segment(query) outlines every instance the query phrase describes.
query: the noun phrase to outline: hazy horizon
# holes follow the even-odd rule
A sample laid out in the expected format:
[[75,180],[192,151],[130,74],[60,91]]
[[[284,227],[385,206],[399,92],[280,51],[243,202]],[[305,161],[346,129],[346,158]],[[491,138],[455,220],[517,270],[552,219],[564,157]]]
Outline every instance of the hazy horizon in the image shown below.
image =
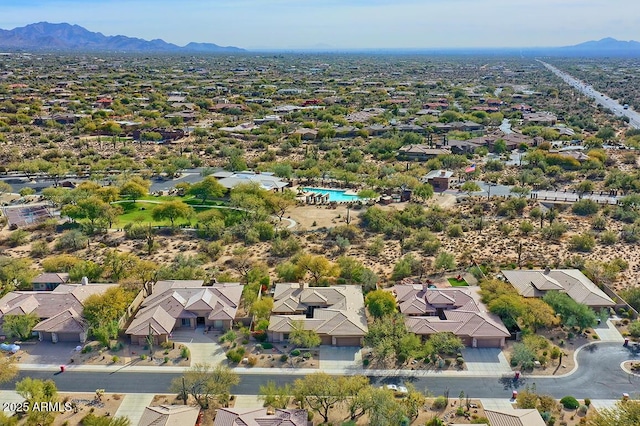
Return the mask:
[[89,30],[107,35],[122,35],[150,40],[159,38],[181,46],[191,42],[205,42],[257,50],[320,49],[352,50],[357,49],[433,49],[559,47],[610,37],[622,40],[636,39],[640,17],[630,12],[638,5],[633,0],[616,0],[615,4],[609,0],[356,0],[272,0],[268,2],[253,0],[170,0],[4,0],[0,27],[7,30],[41,21],[76,24]]

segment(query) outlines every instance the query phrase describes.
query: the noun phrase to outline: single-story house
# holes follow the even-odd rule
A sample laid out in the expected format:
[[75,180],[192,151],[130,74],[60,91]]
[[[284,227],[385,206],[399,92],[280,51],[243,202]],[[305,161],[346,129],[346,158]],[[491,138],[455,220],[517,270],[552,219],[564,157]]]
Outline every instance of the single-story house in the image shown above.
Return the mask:
[[33,332],[37,332],[40,341],[46,340],[54,343],[61,342],[86,342],[88,327],[82,316],[84,302],[89,296],[102,294],[108,289],[118,284],[60,284],[52,291],[13,291],[0,298],[0,335],[3,335],[2,325],[4,315],[23,315],[32,313],[42,320],[33,328]]
[[260,408],[218,408],[214,421],[214,426],[307,426],[311,424],[308,420],[308,414],[307,410],[301,409],[282,409]]
[[397,157],[401,160],[416,161],[426,161],[441,155],[452,154],[448,149],[440,148],[435,148],[428,145],[422,144],[417,144],[415,145],[406,145],[400,148],[399,148]]
[[590,307],[595,310],[603,308],[608,308],[615,307],[616,303],[595,284],[580,271],[576,269],[547,269],[543,270],[502,270],[501,273],[510,284],[517,290],[519,294],[525,297],[543,297],[547,291],[559,291],[567,294],[575,301]]
[[140,308],[125,333],[130,336],[132,343],[144,345],[150,332],[153,336],[156,344],[168,341],[169,336],[174,329],[183,328],[195,329],[197,327],[219,330],[229,330],[236,316],[239,305],[243,287],[238,283],[217,283],[212,286],[203,286],[204,280],[169,280],[157,282],[154,287],[151,295],[144,300]]
[[161,405],[159,406],[150,406],[146,407],[138,423],[138,426],[194,426],[197,424],[200,411],[199,407],[197,407],[186,405]]
[[546,424],[537,409],[508,409],[504,410],[485,410],[485,415],[491,425],[525,426],[545,426]]
[[544,111],[538,112],[527,112],[523,113],[523,118],[524,124],[534,124],[541,125],[552,126],[556,124],[558,119],[556,115],[550,112]]
[[405,315],[405,319],[408,330],[416,334],[427,338],[431,335],[440,332],[451,332],[460,337],[465,345],[471,347],[503,347],[510,334],[500,319],[486,310],[475,290],[458,288],[445,289],[431,288],[427,285],[419,284],[401,284],[393,287],[391,291],[395,296],[401,313]]
[[43,273],[34,278],[32,282],[32,289],[35,291],[49,291],[53,290],[59,286],[59,285],[64,284],[69,282],[69,273]]
[[365,335],[368,331],[363,294],[360,286],[352,285],[342,285],[327,287],[311,287],[307,284],[291,283],[280,283],[275,286],[274,301],[274,306],[267,331],[270,342],[282,342],[288,340],[289,334],[294,328],[297,322],[302,322],[304,329],[317,331],[323,345],[344,346],[361,346]]
[[453,171],[443,170],[432,170],[426,175],[422,179],[422,181],[430,184],[436,192],[442,192],[448,189],[452,178],[454,173]]

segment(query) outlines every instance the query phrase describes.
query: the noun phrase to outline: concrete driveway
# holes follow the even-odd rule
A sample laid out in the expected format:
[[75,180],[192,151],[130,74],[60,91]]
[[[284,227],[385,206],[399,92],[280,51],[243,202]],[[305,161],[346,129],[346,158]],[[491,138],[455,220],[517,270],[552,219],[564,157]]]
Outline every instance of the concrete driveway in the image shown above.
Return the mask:
[[76,347],[83,345],[80,343],[68,343],[64,342],[54,343],[43,341],[41,342],[31,342],[21,345],[21,348],[24,352],[20,359],[20,364],[54,365],[68,364],[73,355],[77,354]]
[[199,328],[194,330],[178,330],[173,332],[170,340],[186,345],[189,349],[191,354],[191,365],[198,363],[208,363],[214,365],[226,360],[225,349],[217,342],[221,334],[217,333],[209,333],[205,334],[203,328]]
[[501,349],[497,348],[465,348],[461,351],[468,371],[475,373],[483,373],[489,375],[499,375],[511,372],[511,368]]
[[600,341],[605,342],[623,342],[624,338],[616,327],[610,318],[604,323],[602,323],[594,327],[594,331],[598,336]]
[[321,370],[324,369],[330,369],[347,368],[362,367],[362,357],[361,353],[362,349],[361,347],[337,347],[326,345],[322,345],[319,350],[320,358],[319,366]]

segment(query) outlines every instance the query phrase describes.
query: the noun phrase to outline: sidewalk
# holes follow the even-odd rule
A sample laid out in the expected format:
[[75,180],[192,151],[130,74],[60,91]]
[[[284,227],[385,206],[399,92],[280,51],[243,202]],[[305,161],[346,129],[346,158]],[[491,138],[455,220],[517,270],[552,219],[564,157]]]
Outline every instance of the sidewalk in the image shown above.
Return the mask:
[[[19,404],[26,400],[16,392],[11,390],[0,390],[0,401],[4,404],[9,404],[9,407],[15,406],[14,404]],[[5,415],[11,416],[16,413],[12,409],[11,411],[7,410],[3,411]],[[0,407],[1,410],[7,407]]]

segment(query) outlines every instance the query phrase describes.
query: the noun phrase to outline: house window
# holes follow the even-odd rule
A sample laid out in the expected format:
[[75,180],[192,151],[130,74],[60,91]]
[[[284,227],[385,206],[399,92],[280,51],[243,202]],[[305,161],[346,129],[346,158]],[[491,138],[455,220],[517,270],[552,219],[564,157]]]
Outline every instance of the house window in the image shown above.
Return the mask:
[[182,318],[184,319],[181,319],[181,326],[186,327],[187,327],[191,326],[191,322],[190,319],[186,318]]
[[289,338],[289,333],[285,333],[283,336],[283,340],[288,340]]

